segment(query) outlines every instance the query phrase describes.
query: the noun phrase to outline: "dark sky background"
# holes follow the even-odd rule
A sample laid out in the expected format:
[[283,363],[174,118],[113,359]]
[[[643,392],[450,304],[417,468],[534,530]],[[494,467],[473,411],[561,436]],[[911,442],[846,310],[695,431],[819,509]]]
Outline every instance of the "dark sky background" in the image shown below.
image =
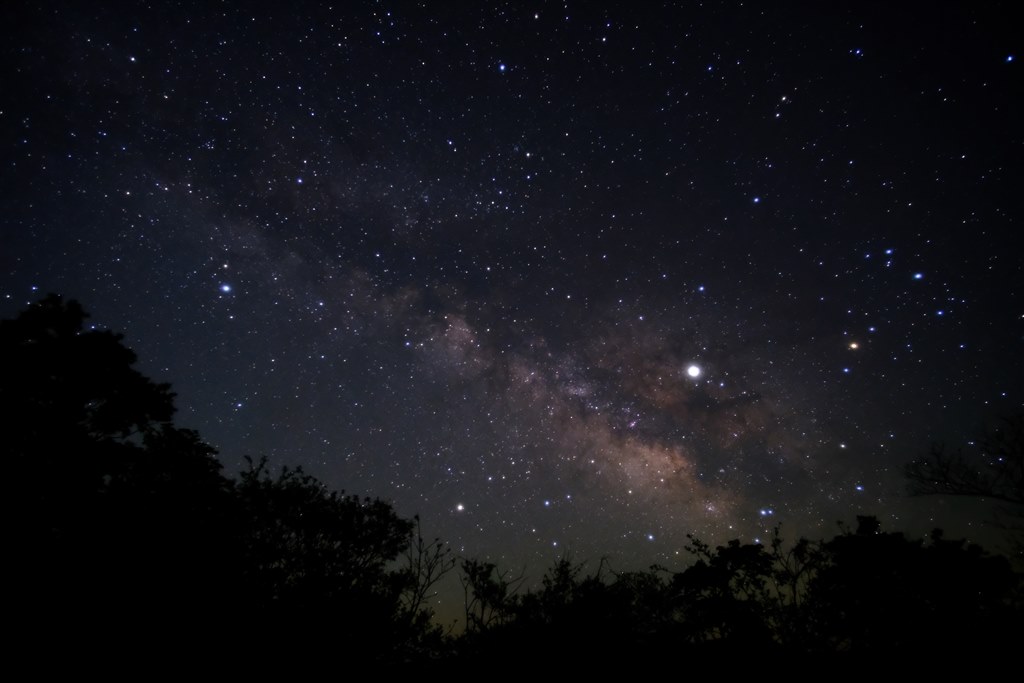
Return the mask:
[[786,535],[828,536],[857,513],[876,513],[887,528],[922,533],[934,526],[980,535],[983,512],[947,501],[907,499],[901,466],[937,441],[962,444],[987,420],[1022,411],[1022,124],[1021,33],[1007,3],[703,4],[603,3],[152,3],[7,3],[3,7],[0,313],[10,316],[51,290],[83,302],[96,326],[124,331],[146,374],[175,385],[181,425],[200,430],[233,472],[247,453],[307,469],[333,487],[387,499],[464,554],[539,573],[556,557],[608,558],[619,568],[684,562],[687,532],[714,543],[761,538],[780,522]]

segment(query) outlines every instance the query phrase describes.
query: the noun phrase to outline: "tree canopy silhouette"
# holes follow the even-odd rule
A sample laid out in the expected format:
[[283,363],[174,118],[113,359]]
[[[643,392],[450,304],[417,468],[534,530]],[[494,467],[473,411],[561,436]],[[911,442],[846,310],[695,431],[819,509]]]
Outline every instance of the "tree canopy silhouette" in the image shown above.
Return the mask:
[[496,590],[502,575],[491,563],[466,563],[463,568],[471,592],[466,605],[480,611],[480,604],[501,605],[501,618],[491,620],[487,629],[474,628],[460,646],[468,661],[487,661],[512,647],[526,662],[587,660],[593,667],[625,661],[670,664],[683,656],[711,655],[768,656],[785,654],[854,662],[913,657],[934,649],[1008,659],[1022,633],[1017,598],[1021,580],[1004,557],[987,555],[980,547],[933,533],[929,541],[883,531],[876,517],[860,517],[855,531],[844,531],[828,541],[801,540],[787,547],[777,530],[769,547],[735,541],[714,548],[694,538],[688,548],[696,562],[676,573],[657,566],[647,571],[615,573],[602,562],[594,574],[584,574],[583,565],[560,559],[546,574],[539,589],[516,595]]
[[[7,498],[13,514],[6,518],[15,560],[7,597],[11,615],[34,630],[52,634],[55,628],[86,634],[99,622],[121,638],[144,632],[178,632],[183,621],[192,633],[216,634],[221,638],[255,632],[280,638],[302,634],[336,638],[335,647],[369,659],[396,656],[436,633],[425,607],[429,587],[446,568],[443,546],[414,545],[413,523],[400,518],[388,503],[333,492],[300,469],[284,469],[274,477],[264,459],[255,462],[235,480],[223,476],[216,452],[194,431],[175,427],[171,387],[150,381],[133,367],[137,359],[116,333],[84,329],[85,314],[80,304],[51,295],[0,325],[0,419],[7,450]],[[402,552],[410,559],[407,568],[394,564]]]
[[0,321],[0,361],[4,380],[0,388],[0,424],[7,449],[8,498],[15,514],[7,519],[18,556],[16,602],[25,614],[44,621],[58,614],[83,616],[101,611],[114,621],[155,608],[158,601],[164,609],[203,600],[208,576],[192,565],[196,550],[216,548],[214,511],[221,508],[228,487],[212,450],[193,432],[172,427],[173,397],[168,385],[155,383],[134,369],[135,354],[122,345],[119,334],[83,329],[86,315],[79,304],[50,295],[12,320]]
[[[334,492],[297,467],[273,471],[265,459],[252,459],[236,479],[224,476],[215,450],[195,432],[173,425],[173,393],[135,370],[135,356],[114,333],[85,329],[83,309],[52,295],[0,326],[0,421],[5,447],[9,579],[4,583],[6,614],[21,636],[49,646],[58,637],[83,639],[104,651],[127,644],[195,648],[200,642],[329,648],[332,655],[362,662],[446,661],[476,664],[498,661],[523,667],[556,660],[600,666],[628,661],[675,663],[681,655],[780,653],[837,658],[906,655],[936,648],[1009,658],[1021,636],[1020,579],[1006,559],[934,532],[928,541],[882,530],[876,517],[859,517],[857,528],[824,541],[800,540],[788,547],[777,530],[768,546],[735,540],[714,548],[691,536],[692,565],[674,572],[658,566],[645,571],[615,572],[603,560],[592,575],[566,557],[552,565],[535,590],[520,592],[526,573],[513,576],[490,562],[464,558],[460,565],[465,601],[465,633],[454,643],[431,620],[432,587],[457,563],[444,542],[423,540],[419,519],[404,520],[384,501]],[[1019,502],[1020,425],[983,443],[981,460],[939,458],[912,473],[924,492],[955,492]]]

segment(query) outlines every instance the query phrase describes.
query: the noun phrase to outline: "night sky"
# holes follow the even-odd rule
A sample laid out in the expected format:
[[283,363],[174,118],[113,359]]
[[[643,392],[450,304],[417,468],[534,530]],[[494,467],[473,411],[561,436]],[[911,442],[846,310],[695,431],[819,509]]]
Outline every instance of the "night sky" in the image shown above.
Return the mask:
[[154,3],[150,6],[7,2],[2,11],[0,311],[7,318],[50,291],[81,301],[97,327],[123,331],[145,374],[175,386],[179,425],[199,430],[233,473],[247,454],[302,467],[336,489],[385,498],[463,554],[539,573],[557,557],[608,558],[616,568],[685,564],[688,532],[714,543],[759,539],[780,522],[787,537],[833,535],[836,521],[876,513],[887,529],[923,533],[934,526],[980,535],[984,514],[946,500],[907,498],[902,467],[936,440],[959,446],[989,419],[1023,411],[1024,304],[1021,35],[1006,3],[849,4],[461,3]]

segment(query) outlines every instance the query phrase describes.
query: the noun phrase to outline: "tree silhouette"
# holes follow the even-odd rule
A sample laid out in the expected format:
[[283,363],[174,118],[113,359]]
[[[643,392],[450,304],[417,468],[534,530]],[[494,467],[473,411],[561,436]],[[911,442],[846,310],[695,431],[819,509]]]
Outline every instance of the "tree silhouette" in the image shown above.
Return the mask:
[[691,544],[686,548],[698,559],[694,565],[673,577],[673,587],[680,603],[687,640],[693,643],[723,642],[730,647],[758,648],[771,643],[770,616],[771,596],[769,586],[772,573],[772,558],[760,544],[743,544],[734,540],[712,552],[706,544],[690,536]]
[[134,369],[135,355],[121,344],[121,337],[109,332],[82,330],[86,315],[79,304],[51,295],[28,308],[14,320],[0,321],[0,363],[4,380],[0,387],[0,422],[5,436],[8,464],[16,480],[36,482],[40,474],[46,475],[46,485],[19,491],[23,495],[38,495],[40,508],[67,502],[74,506],[80,503],[75,496],[95,496],[107,486],[110,477],[122,474],[126,465],[138,452],[141,438],[168,425],[174,410],[169,386],[153,383]]
[[912,658],[935,649],[997,659],[1011,657],[1022,633],[1015,596],[1021,582],[1004,557],[987,555],[978,546],[945,538],[936,530],[928,541],[907,539],[901,533],[884,533],[875,517],[859,517],[856,531],[846,531],[827,541],[800,540],[788,549],[776,528],[770,547],[733,541],[714,548],[693,537],[688,548],[697,561],[675,574],[658,567],[639,572],[603,573],[603,561],[595,574],[584,574],[583,566],[562,558],[549,569],[538,588],[507,600],[499,570],[491,563],[465,562],[466,584],[485,587],[475,595],[502,609],[480,612],[480,602],[470,602],[478,611],[470,618],[487,623],[469,632],[461,650],[469,661],[493,661],[509,651],[518,653],[515,663],[527,668],[541,662],[600,667],[623,661],[668,664],[687,658],[725,655],[739,657],[793,655],[835,661],[877,662],[881,658]]
[[[7,434],[8,452],[19,464],[40,466],[39,457],[64,458],[81,463],[87,461],[73,451],[117,444],[135,444],[132,439],[169,423],[174,411],[173,398],[168,385],[154,383],[134,369],[135,354],[121,344],[122,337],[106,331],[83,331],[83,323],[87,316],[77,302],[65,302],[57,295],[50,295],[20,314],[17,319],[0,321],[0,362],[3,368],[4,381],[0,390],[0,418]],[[115,461],[89,464],[116,467]]]
[[910,481],[910,492],[917,495],[941,494],[984,497],[1016,505],[1024,505],[1024,414],[1002,420],[1001,424],[983,434],[972,453],[966,453],[962,450],[952,453],[942,446],[933,446],[927,457],[907,464],[905,471]]
[[414,524],[397,516],[391,506],[383,501],[331,491],[299,468],[282,468],[278,476],[271,476],[266,460],[249,460],[249,469],[241,473],[235,492],[241,506],[242,577],[250,618],[280,639],[331,642],[336,650],[372,659],[392,656],[411,635],[408,630],[413,624],[403,592],[410,588],[403,571],[388,568],[407,547]]
[[465,629],[470,633],[486,631],[494,626],[506,623],[513,619],[519,599],[516,593],[524,578],[524,573],[512,577],[511,571],[499,572],[495,564],[471,559],[463,559],[460,566],[461,570],[460,579],[464,593]]
[[[133,368],[136,358],[116,333],[84,329],[86,315],[79,304],[50,295],[12,320],[0,322],[0,422],[6,447],[7,501],[13,513],[6,517],[12,572],[6,587],[6,611],[24,633],[44,634],[47,642],[58,632],[69,639],[170,646],[188,634],[193,643],[205,640],[242,644],[254,637],[282,642],[330,642],[334,651],[364,660],[406,659],[435,631],[423,604],[430,587],[451,563],[441,548],[412,547],[414,524],[397,516],[389,503],[336,493],[299,469],[285,468],[272,477],[265,459],[256,461],[234,481],[224,477],[214,449],[195,432],[173,426],[173,396],[168,385],[154,383]],[[413,565],[399,567],[395,561],[406,550]]]
[[968,448],[953,452],[941,445],[933,445],[926,457],[908,463],[905,467],[909,490],[912,495],[936,495],[967,496],[992,500],[1002,504],[997,512],[997,522],[1009,531],[1014,544],[1014,554],[1019,558],[1024,557],[1024,413],[1003,420],[994,427],[983,432],[978,440],[970,443]]
[[5,443],[8,484],[6,497],[13,513],[7,517],[7,532],[16,558],[10,609],[31,624],[84,622],[101,613],[110,623],[125,624],[149,613],[202,602],[210,574],[194,564],[195,548],[217,548],[214,510],[222,507],[228,488],[213,453],[194,433],[172,427],[173,395],[166,384],[154,383],[133,368],[136,358],[115,333],[83,329],[86,315],[79,304],[50,295],[11,320],[0,321],[0,425]]
[[674,649],[679,643],[672,628],[673,606],[664,571],[654,566],[650,570],[615,573],[602,558],[594,573],[584,573],[585,563],[577,563],[563,557],[554,563],[543,576],[540,589],[522,595],[516,610],[515,622],[508,631],[521,649],[533,653],[538,661],[572,660],[577,668],[584,661],[596,672],[603,667],[636,658],[648,662],[657,657],[662,647]]
[[457,562],[450,547],[438,538],[428,543],[423,537],[420,517],[416,515],[413,520],[414,528],[410,533],[400,566],[400,574],[405,586],[401,598],[401,609],[403,617],[411,628],[429,629],[427,622],[434,614],[427,602],[438,594],[435,588],[445,575],[454,569]]
[[801,538],[791,547],[787,548],[782,536],[780,527],[775,527],[772,531],[770,550],[772,561],[771,580],[773,587],[772,599],[774,603],[773,621],[776,640],[783,645],[792,649],[806,651],[812,648],[812,635],[808,631],[806,601],[811,581],[815,578],[827,559],[821,542]]
[[810,582],[804,612],[810,638],[824,651],[870,654],[909,654],[935,648],[999,654],[1021,634],[1008,598],[1019,581],[1003,557],[986,555],[978,546],[943,539],[940,531],[933,532],[930,544],[905,538],[901,533],[883,533],[876,517],[858,517],[857,531],[844,533],[821,545],[825,560]]

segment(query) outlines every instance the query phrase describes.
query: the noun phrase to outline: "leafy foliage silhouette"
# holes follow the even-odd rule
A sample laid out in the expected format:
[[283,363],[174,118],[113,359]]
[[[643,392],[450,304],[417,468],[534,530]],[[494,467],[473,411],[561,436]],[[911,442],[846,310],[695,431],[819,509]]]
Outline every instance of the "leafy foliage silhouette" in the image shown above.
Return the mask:
[[862,652],[908,652],[927,647],[972,645],[973,649],[1001,641],[1003,618],[1010,616],[1002,601],[1012,588],[1014,579],[1005,558],[984,556],[980,548],[957,541],[945,541],[939,532],[934,533],[929,546],[921,540],[909,540],[899,533],[883,533],[876,519],[860,516],[856,532],[843,534],[820,546],[826,558],[810,586],[808,610],[820,646],[841,651]]
[[[669,665],[681,655],[790,655],[862,662],[913,656],[937,647],[997,659],[1008,659],[1021,635],[1019,592],[1021,580],[1004,557],[987,555],[980,547],[933,533],[929,541],[908,539],[899,533],[883,533],[876,517],[859,517],[856,531],[844,531],[826,542],[801,539],[789,548],[776,529],[769,547],[735,541],[713,548],[693,537],[688,548],[696,561],[675,574],[656,566],[647,571],[618,573],[606,571],[604,561],[594,574],[584,574],[584,566],[562,558],[543,577],[540,588],[510,597],[501,591],[502,616],[460,643],[466,661],[488,661],[510,649],[520,653],[519,665],[530,666],[544,662],[584,660],[597,669],[627,660]],[[467,569],[482,574],[492,590],[501,585],[497,567],[478,562]]]
[[193,432],[175,429],[170,422],[174,409],[169,385],[154,383],[134,369],[135,355],[121,344],[121,336],[108,332],[83,330],[86,315],[80,306],[51,295],[23,312],[17,319],[0,322],[0,360],[3,382],[0,386],[0,425],[6,441],[10,535],[19,560],[14,571],[18,588],[12,595],[12,610],[33,624],[62,623],[56,616],[86,620],[103,613],[109,623],[125,623],[151,611],[178,612],[209,597],[209,576],[190,559],[199,551],[214,553],[218,513],[229,488],[211,449]]
[[[35,632],[52,634],[57,627],[82,636],[100,629],[116,640],[149,638],[145,634],[178,632],[184,622],[193,634],[243,641],[250,633],[279,640],[334,639],[334,648],[367,659],[400,659],[437,633],[425,604],[430,584],[446,569],[443,548],[412,548],[414,524],[397,516],[389,503],[332,492],[300,469],[284,469],[273,477],[265,460],[251,461],[236,481],[223,476],[216,452],[193,431],[173,426],[173,396],[168,385],[154,383],[134,369],[135,356],[114,333],[84,329],[85,314],[80,305],[51,295],[12,320],[0,322],[0,361],[4,380],[0,388],[0,417],[6,440],[10,536],[17,560],[8,593],[11,616]],[[419,572],[392,566],[401,553],[421,564]]]

